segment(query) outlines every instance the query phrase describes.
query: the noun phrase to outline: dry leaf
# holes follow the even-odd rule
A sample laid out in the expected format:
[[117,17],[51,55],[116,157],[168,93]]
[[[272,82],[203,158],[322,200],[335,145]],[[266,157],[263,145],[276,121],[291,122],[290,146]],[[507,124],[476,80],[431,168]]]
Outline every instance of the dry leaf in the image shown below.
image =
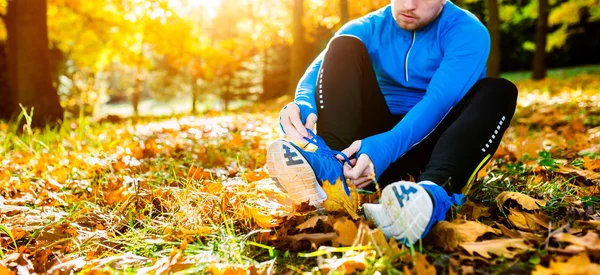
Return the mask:
[[327,195],[327,199],[321,204],[327,211],[338,212],[346,212],[355,220],[360,218],[357,213],[358,209],[358,194],[355,185],[349,184],[348,186],[350,190],[350,196],[347,195],[341,180],[337,179],[335,184],[331,184],[328,180],[323,181],[323,189]]
[[493,257],[489,254],[492,254],[506,258],[513,259],[517,255],[524,252],[528,251],[533,249],[526,242],[526,240],[521,238],[522,239],[501,239],[489,240],[480,242],[464,243],[459,245],[466,250],[470,255],[474,256],[476,253],[487,259],[491,259]]
[[458,219],[450,222],[446,221],[438,222],[432,229],[426,238],[436,245],[442,247],[446,251],[455,251],[459,244],[463,243],[474,242],[480,237],[487,233],[501,234],[501,231],[486,225],[479,222],[459,220]]
[[467,200],[460,208],[460,213],[464,215],[467,219],[472,220],[477,220],[482,217],[490,217],[489,208],[480,204],[475,204],[474,202]]
[[14,275],[17,274],[13,271],[4,266],[5,265],[0,264],[0,275]]
[[328,221],[329,217],[327,216],[314,216],[312,217],[296,227],[297,229],[301,231],[306,229],[313,228],[317,225],[318,221],[320,220],[324,222]]
[[427,261],[426,256],[421,254],[417,254],[416,257],[416,261],[415,265],[412,269],[408,269],[407,265],[404,266],[404,274],[409,275],[409,274],[422,275],[437,275],[436,271],[435,266],[431,264]]
[[565,262],[553,260],[550,262],[550,266],[547,268],[540,265],[536,266],[536,270],[533,270],[532,275],[577,275],[594,274],[598,274],[600,269],[600,265],[591,262],[587,254],[585,253],[580,253],[579,255],[571,257]]
[[588,157],[590,156],[585,156],[584,159],[584,163],[583,165],[585,169],[592,171],[600,170],[600,158],[599,158],[592,160]]
[[571,244],[564,249],[570,253],[576,254],[587,250],[596,253],[600,253],[600,240],[599,235],[589,230],[586,235],[582,237],[577,237],[567,233],[557,233],[552,236],[555,241],[568,243]]
[[[508,219],[511,224],[521,230],[529,232],[535,232],[541,230],[549,229],[550,225],[551,225],[547,216],[546,216],[541,212],[537,211],[534,213],[522,212],[515,209],[509,209]],[[557,224],[553,224],[551,228],[557,228]]]
[[588,180],[590,180],[594,181],[600,179],[600,173],[597,173],[589,170],[585,170],[573,167],[560,166],[557,172],[562,174],[569,175],[574,175],[582,177]]
[[[386,239],[384,234],[381,230],[377,229],[370,229],[368,225],[363,221],[361,220],[358,228],[358,232],[352,246],[356,247],[359,246],[373,246],[377,252],[379,256],[384,256],[392,257],[401,254],[401,250],[398,245],[395,239],[391,238],[389,242]],[[408,258],[411,256],[407,254]],[[412,262],[412,259],[408,260]]]
[[338,236],[333,242],[334,247],[340,244],[346,246],[352,246],[353,243],[358,233],[358,229],[354,221],[348,219],[344,218],[338,220],[334,223],[333,228],[337,232]]
[[244,179],[248,182],[255,182],[263,179],[267,177],[268,176],[266,172],[263,170],[261,170],[261,171],[257,173],[252,171],[245,173],[242,175]]
[[246,210],[256,223],[262,228],[268,229],[271,228],[278,226],[282,221],[282,219],[266,212],[260,209],[247,205]]
[[501,229],[503,235],[508,237],[511,238],[522,238],[533,241],[540,242],[544,241],[546,239],[545,237],[536,235],[532,233],[520,231],[512,230],[508,228],[502,224],[498,223],[495,224]]
[[292,240],[296,242],[298,242],[302,240],[306,240],[310,241],[315,244],[316,247],[318,247],[323,243],[327,241],[332,241],[338,238],[337,234],[333,232],[329,232],[331,233],[311,233],[313,234],[302,233],[300,234],[287,236],[287,238]]
[[504,191],[496,197],[496,200],[499,208],[502,208],[505,203],[509,200],[513,200],[523,207],[523,209],[530,210],[538,210],[541,208],[538,206],[545,206],[547,202],[540,200],[531,198],[531,197],[521,193]]
[[346,256],[339,258],[334,257],[327,259],[322,259],[323,263],[319,263],[319,270],[324,274],[355,274],[366,269],[368,262],[373,260],[367,260],[367,257],[371,259],[375,257],[373,250],[369,251],[363,251],[353,256]]

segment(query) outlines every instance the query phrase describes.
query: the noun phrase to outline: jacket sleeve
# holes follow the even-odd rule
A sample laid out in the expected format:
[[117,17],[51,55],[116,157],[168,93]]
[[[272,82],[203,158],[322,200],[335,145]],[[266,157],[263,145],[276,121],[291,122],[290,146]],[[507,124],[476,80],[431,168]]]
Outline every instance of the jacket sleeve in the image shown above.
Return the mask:
[[490,38],[487,30],[482,24],[456,24],[440,37],[444,56],[439,67],[433,76],[427,88],[423,99],[413,107],[397,125],[389,131],[363,139],[359,154],[367,154],[373,162],[377,179],[390,164],[402,156],[431,133],[455,105],[480,78],[485,73],[490,44]]

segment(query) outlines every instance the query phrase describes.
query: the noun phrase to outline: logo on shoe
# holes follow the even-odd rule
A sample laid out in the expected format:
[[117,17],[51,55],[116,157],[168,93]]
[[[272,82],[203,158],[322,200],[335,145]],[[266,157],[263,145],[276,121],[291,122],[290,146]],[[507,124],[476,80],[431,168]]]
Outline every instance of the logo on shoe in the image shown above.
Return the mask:
[[402,192],[402,194],[399,193],[397,187],[398,186],[393,186],[393,190],[401,207],[404,207],[404,200],[409,201],[410,199],[410,194],[415,193],[419,192],[418,191],[415,187],[411,186],[408,188],[407,188],[403,185],[401,185],[400,188]]
[[302,164],[305,162],[301,159],[302,158],[296,159],[293,158],[298,157],[298,155],[296,152],[292,152],[290,147],[284,144],[282,147],[285,151],[285,153],[283,156],[287,159],[286,164],[286,165],[291,166]]

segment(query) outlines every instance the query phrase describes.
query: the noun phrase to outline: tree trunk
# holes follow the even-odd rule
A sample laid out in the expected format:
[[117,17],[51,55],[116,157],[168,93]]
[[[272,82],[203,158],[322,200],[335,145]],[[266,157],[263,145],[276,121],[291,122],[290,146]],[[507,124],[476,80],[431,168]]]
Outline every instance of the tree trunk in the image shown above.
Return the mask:
[[304,30],[302,22],[303,14],[303,0],[294,0],[292,28],[293,42],[291,50],[290,80],[289,87],[289,91],[295,92],[296,87],[299,80],[302,76],[306,68],[306,43],[304,39]]
[[348,22],[349,20],[349,19],[348,0],[339,0],[340,2],[340,15],[341,23],[342,25]]
[[532,78],[535,80],[540,80],[546,78],[546,68],[545,64],[546,54],[546,49],[548,29],[548,19],[550,11],[550,6],[548,0],[538,0],[538,16],[536,28],[536,45],[533,63],[533,67]]
[[12,91],[9,85],[8,69],[6,49],[7,48],[5,43],[0,43],[0,119],[10,119],[13,114],[14,98]]
[[500,46],[501,44],[501,37],[500,22],[499,13],[498,0],[487,0],[488,18],[487,24],[491,39],[491,44],[490,53],[487,64],[487,76],[492,77],[498,77],[500,74],[501,52]]
[[[16,103],[23,105],[29,111],[33,108],[33,116],[32,127],[42,127],[49,125],[53,125],[63,118],[63,109],[60,103],[57,91],[52,84],[49,55],[49,43],[47,29],[47,5],[46,0],[19,0],[17,1],[8,1],[10,7],[8,11],[10,20],[14,20],[13,31],[9,32],[8,42],[9,66],[9,74],[12,79],[12,87],[16,97]],[[14,108],[13,112],[19,113],[20,108]]]
[[192,80],[191,86],[192,92],[192,108],[191,113],[195,115],[196,113],[197,115],[197,107],[198,93],[198,89],[197,80],[193,75],[192,77],[191,76]]

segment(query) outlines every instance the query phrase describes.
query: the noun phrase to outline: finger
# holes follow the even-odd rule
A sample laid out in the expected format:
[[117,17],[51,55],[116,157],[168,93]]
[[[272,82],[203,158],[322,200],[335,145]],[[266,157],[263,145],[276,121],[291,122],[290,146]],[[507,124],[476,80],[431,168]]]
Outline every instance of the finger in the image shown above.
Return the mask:
[[316,124],[317,118],[316,114],[312,113],[307,117],[307,121],[305,126],[307,129],[314,130],[314,125]]
[[358,152],[360,148],[361,142],[360,140],[354,142],[347,148],[341,151],[348,156],[351,156]]
[[366,173],[365,172],[369,173],[370,171],[364,171],[369,168],[369,164],[371,163],[370,158],[364,154],[359,157],[357,162],[356,163],[353,168],[348,171],[348,177],[353,179],[357,179],[364,175]]
[[290,115],[290,121],[292,125],[296,128],[297,132],[301,134],[302,137],[308,137],[308,133],[305,127],[302,123],[299,117],[299,116],[294,115]]
[[370,185],[373,181],[370,180],[363,183],[355,185],[357,186],[357,188],[361,188],[361,189],[366,187]]
[[294,127],[289,119],[289,116],[283,116],[281,122],[286,134],[286,135],[290,138],[296,139],[300,141],[304,141],[302,134]]
[[[360,150],[361,140],[353,142],[348,148],[347,148],[341,151],[348,157],[349,157],[353,155],[358,152],[359,148]],[[344,161],[345,159],[341,154],[337,154],[336,157],[338,159]]]
[[354,185],[361,185],[365,183],[367,183],[371,181],[372,180],[367,177],[362,176],[362,177],[359,178],[353,181]]

